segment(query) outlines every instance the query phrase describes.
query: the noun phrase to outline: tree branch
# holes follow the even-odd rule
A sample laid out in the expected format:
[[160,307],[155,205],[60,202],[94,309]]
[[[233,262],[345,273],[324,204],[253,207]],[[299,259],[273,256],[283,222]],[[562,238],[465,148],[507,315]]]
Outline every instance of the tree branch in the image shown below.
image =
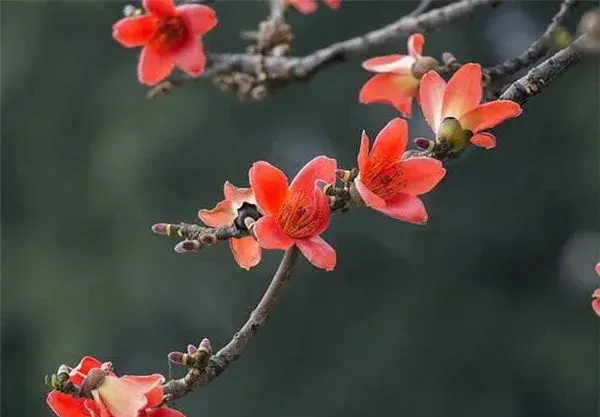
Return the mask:
[[206,384],[222,373],[227,367],[241,355],[247,344],[265,324],[269,318],[280,295],[285,285],[290,280],[292,269],[298,259],[299,251],[295,245],[285,252],[281,262],[271,282],[259,303],[252,313],[247,321],[234,336],[228,344],[210,358],[205,369],[201,373],[196,369],[191,369],[184,378],[168,381],[163,387],[164,394],[166,402],[181,398],[195,388]]

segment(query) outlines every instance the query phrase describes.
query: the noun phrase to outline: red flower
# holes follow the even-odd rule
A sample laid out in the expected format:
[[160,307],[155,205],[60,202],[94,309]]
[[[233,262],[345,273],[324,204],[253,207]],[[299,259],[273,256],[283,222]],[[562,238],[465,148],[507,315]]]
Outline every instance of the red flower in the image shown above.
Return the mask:
[[[454,75],[447,84],[435,71],[430,71],[422,77],[419,93],[421,107],[427,121],[438,138],[450,139],[448,135],[461,142],[458,146],[465,147],[468,137],[474,145],[490,149],[496,147],[496,141],[493,135],[483,131],[493,127],[510,118],[516,118],[523,112],[519,104],[508,100],[498,100],[480,104],[483,95],[482,82],[482,71],[479,64],[470,63],[462,66]],[[456,126],[461,129],[460,133],[465,133],[465,135],[456,135]]]
[[[206,224],[211,227],[232,226],[238,215],[238,211],[244,203],[256,205],[256,202],[252,188],[237,188],[227,181],[224,185],[224,191],[225,199],[217,204],[212,210],[200,209],[197,216]],[[261,258],[261,251],[260,247],[253,237],[248,236],[237,239],[229,239],[230,247],[235,259],[239,266],[247,270],[259,263]]]
[[406,149],[408,136],[406,120],[395,118],[386,125],[376,137],[373,147],[369,154],[369,139],[363,131],[358,159],[359,173],[354,182],[354,187],[366,205],[393,218],[417,224],[425,224],[428,217],[423,203],[418,196],[428,192],[436,186],[444,176],[446,172],[439,160],[425,157],[416,157],[408,159],[403,159],[403,154]]
[[295,244],[309,261],[317,267],[330,271],[334,269],[336,262],[336,251],[319,236],[328,227],[330,219],[329,197],[315,184],[319,180],[329,183],[335,182],[335,172],[337,164],[335,160],[324,156],[320,156],[315,158],[302,168],[289,186],[286,175],[274,166],[264,161],[255,162],[249,172],[250,184],[254,190],[258,206],[264,216],[256,222],[254,232],[260,246],[266,249],[277,249],[286,250]]
[[[600,315],[600,288],[599,288],[594,291],[594,292],[592,296],[593,300],[592,303],[592,307],[595,312],[599,317]],[[596,273],[600,276],[600,262],[595,265],[595,269]]]
[[117,377],[111,370],[111,362],[101,363],[94,358],[86,356],[70,374],[69,381],[78,386],[82,384],[85,378],[92,373],[98,378],[96,385],[90,388],[93,399],[87,398],[77,398],[65,393],[54,390],[47,395],[47,404],[58,417],[186,417],[179,412],[165,407],[157,408],[163,400],[163,393],[161,385],[164,381],[164,377],[159,374],[143,376],[127,376]]
[[199,76],[205,68],[206,60],[202,44],[196,39],[203,35],[216,26],[217,22],[215,11],[207,6],[195,4],[189,4],[175,7],[172,0],[143,0],[143,5],[148,14],[123,18],[113,25],[113,38],[124,46],[129,48],[143,46],[138,65],[138,78],[141,83],[151,85],[158,83],[167,77],[172,71],[176,65],[183,71],[192,76]]
[[373,103],[389,103],[398,109],[404,117],[411,117],[412,98],[417,96],[419,88],[419,79],[413,75],[412,67],[421,56],[425,40],[422,34],[418,33],[410,36],[408,40],[408,47],[409,55],[388,55],[371,58],[363,62],[363,68],[377,74],[365,83],[359,93],[359,101],[366,104]]
[[[308,14],[313,12],[317,10],[318,6],[317,4],[317,0],[285,0],[287,5],[291,5],[299,12],[304,14]],[[336,10],[339,8],[342,0],[323,0],[331,9]]]

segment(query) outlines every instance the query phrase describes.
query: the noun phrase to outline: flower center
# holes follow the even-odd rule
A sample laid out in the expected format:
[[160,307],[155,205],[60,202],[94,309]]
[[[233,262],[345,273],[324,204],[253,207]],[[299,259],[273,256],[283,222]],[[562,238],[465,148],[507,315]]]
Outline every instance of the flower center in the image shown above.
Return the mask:
[[188,36],[188,30],[181,18],[177,16],[166,18],[158,21],[156,31],[154,36],[152,42],[161,52],[174,52],[178,49],[181,48],[186,41]]
[[387,166],[382,165],[384,161],[372,160],[367,170],[361,174],[361,179],[367,188],[380,197],[387,201],[393,198],[404,190],[406,186],[406,180],[403,174],[400,161],[391,164]]
[[322,218],[317,211],[313,196],[303,191],[296,191],[291,193],[286,200],[280,212],[278,219],[280,225],[283,231],[291,238],[299,239],[309,237],[315,234],[321,224]]

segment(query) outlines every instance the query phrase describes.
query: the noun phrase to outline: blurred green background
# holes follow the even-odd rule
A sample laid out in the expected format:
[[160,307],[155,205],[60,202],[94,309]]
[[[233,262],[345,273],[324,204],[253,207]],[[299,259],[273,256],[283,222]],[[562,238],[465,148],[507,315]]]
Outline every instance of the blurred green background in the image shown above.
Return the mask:
[[[227,342],[258,301],[282,254],[267,252],[262,263],[248,274],[236,266],[226,244],[194,255],[176,255],[172,248],[178,241],[151,235],[150,225],[159,221],[195,221],[196,211],[220,200],[225,179],[244,187],[251,162],[265,158],[292,175],[315,154],[337,157],[341,166],[354,167],[361,129],[373,135],[397,113],[385,105],[362,105],[357,102],[358,89],[369,76],[356,61],[329,68],[307,83],[289,86],[261,103],[242,103],[203,80],[148,102],[135,74],[137,51],[124,49],[111,39],[111,24],[119,18],[124,2],[1,1],[2,68],[2,416],[7,417],[40,417],[53,415],[45,405],[44,377],[62,363],[75,365],[84,353],[114,362],[118,373],[168,372],[166,354],[209,336],[215,348]],[[448,166],[450,172],[437,190],[425,197],[431,221],[426,228],[404,224],[365,209],[337,216],[324,236],[338,250],[338,266],[333,273],[321,272],[302,260],[267,327],[234,365],[213,383],[176,404],[190,417],[203,416],[380,416],[591,417],[597,410],[599,320],[590,309],[590,293],[600,282],[592,270],[600,255],[599,187],[598,62],[590,60],[575,67],[526,106],[523,116],[496,129],[499,145],[495,151],[473,150]],[[435,56],[451,50],[460,60],[492,65],[518,53],[543,31],[559,4],[554,1],[509,2],[427,36],[425,51]],[[337,14],[323,5],[315,15],[290,17],[297,38],[296,55],[383,25],[409,12],[418,3],[406,1],[344,2]],[[255,28],[268,9],[259,1],[216,1],[220,26],[206,37],[208,51],[232,52],[244,49],[238,32]],[[411,137],[431,135],[416,105],[410,127]],[[373,53],[405,52],[405,40]],[[596,3],[583,1],[568,26],[574,29],[580,13]]]

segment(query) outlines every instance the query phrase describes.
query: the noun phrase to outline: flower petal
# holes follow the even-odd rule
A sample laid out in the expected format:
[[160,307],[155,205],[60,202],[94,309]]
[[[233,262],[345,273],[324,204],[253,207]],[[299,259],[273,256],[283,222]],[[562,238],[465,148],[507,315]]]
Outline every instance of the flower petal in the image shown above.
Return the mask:
[[522,112],[520,105],[512,101],[506,100],[498,100],[482,104],[464,115],[459,120],[463,128],[470,130],[474,133],[479,133],[479,132],[496,126],[507,119],[518,117]]
[[112,27],[113,31],[112,35],[114,39],[122,45],[129,48],[142,46],[148,43],[156,30],[156,17],[152,15],[142,15],[138,16],[126,17],[116,22]]
[[406,75],[410,75],[412,66],[415,62],[415,58],[411,56],[407,55],[391,54],[393,55],[387,55],[370,58],[370,59],[363,61],[362,66],[365,70],[377,73],[392,73]]
[[369,156],[369,162],[379,164],[383,161],[395,162],[400,159],[407,146],[408,138],[408,128],[407,123],[404,119],[398,118],[394,118],[380,131],[375,140]]
[[292,246],[294,242],[292,239],[283,232],[276,218],[272,216],[266,216],[259,219],[255,224],[254,233],[259,244],[262,248],[269,249],[278,249],[285,250]]
[[415,97],[418,91],[419,81],[411,75],[400,75],[392,73],[393,74],[379,74],[374,76],[364,84],[359,93],[359,101],[364,104],[375,103],[385,103],[393,105],[405,117],[410,117],[412,112],[412,98]]
[[212,210],[202,209],[198,210],[198,216],[201,221],[210,227],[231,226],[237,216],[237,211],[234,207],[231,201],[223,200],[217,204]]
[[337,160],[324,156],[318,156],[309,161],[297,174],[290,185],[290,193],[297,192],[301,192],[312,193],[315,187],[315,182],[318,180],[322,180],[328,184],[335,183],[335,171],[337,168]]
[[170,54],[162,54],[156,50],[147,46],[142,49],[139,60],[138,67],[138,78],[141,84],[153,85],[165,79],[172,71],[176,63]]
[[594,311],[599,317],[600,315],[600,298],[597,298],[593,300],[591,304]]
[[165,18],[166,17],[171,17],[176,15],[176,11],[173,0],[143,0],[143,5],[146,10],[157,17]]
[[287,178],[282,171],[265,161],[259,161],[254,163],[249,171],[249,181],[251,186],[254,191],[257,204],[262,213],[266,215],[277,215],[285,201],[288,191],[288,183]]
[[146,393],[147,404],[146,407],[155,407],[162,403],[164,397],[163,388],[161,384],[150,391]]
[[146,407],[148,400],[145,395],[150,392],[164,382],[164,377],[158,373],[153,375],[137,376],[126,376],[120,377],[110,376],[106,376],[103,383],[98,387],[97,391],[102,401],[110,413],[115,417],[137,417],[139,411]]
[[495,136],[489,133],[485,132],[480,132],[471,137],[470,140],[473,144],[479,147],[482,147],[486,149],[493,149],[496,145],[496,141]]
[[424,204],[419,197],[413,196],[406,194],[400,194],[392,200],[387,202],[387,206],[378,210],[390,217],[406,222],[418,224],[424,224],[427,222],[428,218]]
[[78,365],[70,371],[69,376],[69,381],[76,385],[81,385],[84,379],[87,375],[90,370],[96,368],[101,368],[102,363],[94,357],[88,356],[83,357]]
[[446,173],[442,163],[438,160],[426,157],[406,159],[400,163],[401,174],[406,183],[405,187],[402,192],[413,196],[417,196],[431,191],[442,179]]
[[196,77],[202,74],[206,65],[206,58],[202,43],[198,40],[191,37],[183,45],[174,55],[175,62],[179,68],[192,77]]
[[186,417],[184,414],[176,410],[166,407],[161,407],[153,409],[148,409],[141,411],[138,417]]
[[424,36],[419,33],[415,33],[409,37],[408,42],[408,49],[409,53],[413,58],[417,59],[421,57],[425,40]]
[[318,6],[316,0],[288,0],[288,4],[292,5],[297,11],[303,14],[308,14],[313,12],[317,10]]
[[324,1],[332,10],[336,10],[340,7],[342,0],[324,0]]
[[203,35],[215,27],[218,23],[215,10],[207,6],[198,4],[188,4],[177,7],[176,9],[179,16],[193,35],[193,37],[197,37]]
[[89,417],[85,407],[85,398],[76,398],[68,394],[62,393],[53,389],[47,396],[46,401],[51,410],[59,417]]
[[386,206],[386,201],[382,198],[377,195],[367,188],[362,182],[360,172],[358,176],[354,181],[354,184],[362,199],[367,206],[374,209],[380,209]]
[[224,193],[225,199],[231,201],[235,208],[239,208],[244,202],[255,205],[256,203],[253,190],[251,187],[247,188],[240,188],[235,186],[228,181],[226,181],[224,185]]
[[480,64],[469,63],[462,66],[452,77],[447,84],[444,96],[442,110],[442,118],[451,117],[458,119],[463,115],[478,106],[481,101],[483,93],[482,84],[482,71]]
[[248,270],[259,263],[261,259],[261,248],[257,241],[252,236],[248,236],[237,239],[229,239],[230,248],[236,261],[241,268]]
[[595,271],[599,276],[600,274],[600,262],[598,262],[595,266]]
[[437,72],[431,70],[424,75],[420,81],[419,94],[419,101],[426,120],[432,129],[434,133],[437,133],[441,120],[442,107],[446,82],[441,78]]
[[329,197],[325,193],[322,188],[314,184],[313,189],[313,208],[312,215],[316,224],[311,227],[311,235],[318,235],[324,232],[329,227],[331,211]]
[[319,236],[315,236],[308,239],[304,239],[296,240],[296,244],[304,256],[315,266],[330,272],[335,268],[336,262],[336,252],[326,241]]

